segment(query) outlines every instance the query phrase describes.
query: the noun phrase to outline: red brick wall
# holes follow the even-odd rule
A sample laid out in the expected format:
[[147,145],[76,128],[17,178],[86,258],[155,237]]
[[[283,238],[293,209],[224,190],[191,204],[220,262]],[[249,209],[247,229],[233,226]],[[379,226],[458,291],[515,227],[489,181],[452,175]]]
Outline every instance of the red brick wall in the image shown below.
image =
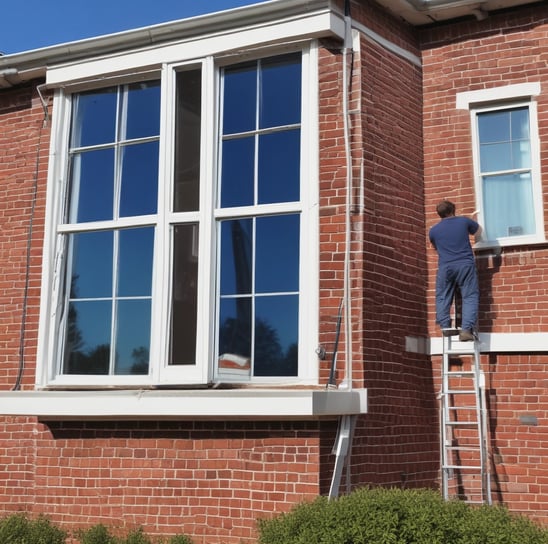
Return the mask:
[[[426,209],[427,228],[436,222],[435,205],[441,198],[449,198],[457,204],[457,213],[470,214],[475,209],[471,139],[469,113],[455,108],[456,93],[527,82],[541,82],[541,95],[537,98],[541,152],[541,170],[545,174],[548,168],[548,66],[545,60],[548,53],[548,9],[544,3],[529,7],[505,11],[481,21],[471,20],[421,31],[424,66],[424,133]],[[513,510],[526,512],[547,523],[548,501],[546,486],[548,434],[546,430],[548,399],[545,395],[547,354],[492,354],[482,357],[483,368],[487,372],[491,446],[493,451],[493,473],[494,499],[509,505]],[[497,258],[488,251],[478,252],[477,257],[481,287],[479,330],[485,333],[548,332],[548,245],[505,247]],[[433,250],[428,248],[429,289],[429,330],[432,335],[438,335],[434,319],[434,291],[436,256]],[[548,219],[548,185],[544,183],[544,215]],[[523,416],[536,416],[539,425],[523,424]],[[439,373],[439,358],[435,358],[435,376]]]
[[[34,383],[41,271],[40,265],[43,239],[45,184],[48,160],[49,128],[44,126],[44,111],[33,84],[0,92],[0,262],[2,267],[0,277],[0,387],[4,390],[13,389],[20,380],[25,388]],[[0,494],[3,511],[26,510],[32,502],[34,482],[35,424],[24,418],[1,418],[0,423]],[[22,321],[25,314],[25,326],[22,330]],[[28,255],[31,260],[27,269]]]
[[[48,164],[49,128],[44,126],[44,111],[34,87],[29,85],[21,88],[0,92],[0,262],[2,266],[0,282],[0,355],[2,362],[0,369],[0,382],[8,389],[16,384],[20,365],[24,363],[26,370],[23,377],[26,384],[33,384],[38,323],[45,202],[45,188]],[[24,313],[26,317],[23,334],[21,326]],[[20,349],[22,336],[25,342],[24,349]],[[30,261],[26,258],[30,248]]]
[[[437,480],[439,443],[435,395],[428,357],[405,352],[406,336],[426,337],[426,289],[424,233],[424,193],[422,183],[421,69],[361,35],[360,52],[356,51],[350,106],[352,122],[353,189],[351,210],[352,238],[351,252],[353,381],[355,386],[368,388],[369,414],[358,420],[352,452],[351,473],[353,487],[367,484],[433,486]],[[321,340],[331,357],[338,305],[342,296],[346,191],[346,170],[343,145],[342,98],[337,80],[342,78],[342,53],[339,46],[322,52],[320,102],[330,108],[320,119],[321,149],[321,197],[320,238],[321,265],[320,288],[321,305],[320,328]],[[418,57],[419,50],[409,28],[394,21],[368,2],[352,3],[352,18]],[[339,345],[338,384],[344,376],[345,355],[343,334]]]
[[[419,67],[365,39],[362,41],[363,59],[362,65],[363,143],[365,199],[363,214],[363,321],[364,385],[369,389],[369,413],[365,418],[364,441],[360,451],[366,479],[381,484],[428,487],[435,484],[438,466],[439,440],[436,423],[436,406],[430,367],[426,356],[405,352],[406,337],[424,337],[426,312],[425,250],[418,234],[424,231],[424,197],[422,179],[421,72]],[[395,43],[412,53],[416,52],[415,43],[410,39],[402,43],[394,36]]]

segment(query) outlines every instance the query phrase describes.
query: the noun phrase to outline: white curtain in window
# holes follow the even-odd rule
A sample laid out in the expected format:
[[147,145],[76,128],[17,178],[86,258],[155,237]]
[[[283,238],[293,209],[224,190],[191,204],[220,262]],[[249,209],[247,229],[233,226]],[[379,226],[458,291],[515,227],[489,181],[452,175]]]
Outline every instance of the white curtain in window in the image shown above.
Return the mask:
[[488,239],[534,234],[535,230],[534,204],[533,199],[531,173],[521,173],[490,176],[483,176],[483,193],[485,228]]

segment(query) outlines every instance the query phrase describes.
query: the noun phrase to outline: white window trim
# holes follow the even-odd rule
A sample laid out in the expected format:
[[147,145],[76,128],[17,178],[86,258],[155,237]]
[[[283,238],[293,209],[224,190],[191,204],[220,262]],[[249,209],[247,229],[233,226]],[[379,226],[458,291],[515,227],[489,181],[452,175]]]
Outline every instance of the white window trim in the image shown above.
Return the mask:
[[456,108],[469,110],[472,139],[472,150],[474,170],[474,182],[476,199],[478,210],[478,222],[482,224],[483,195],[479,156],[479,143],[478,139],[476,117],[478,113],[521,106],[529,107],[531,152],[532,161],[531,168],[533,197],[535,209],[535,225],[536,233],[532,235],[501,237],[491,240],[478,240],[475,245],[477,249],[507,246],[530,245],[544,243],[546,239],[544,227],[544,210],[542,192],[542,184],[540,158],[540,143],[538,133],[538,127],[537,104],[535,99],[541,92],[540,82],[533,82],[458,93],[456,97]]
[[[200,212],[195,214],[200,226],[200,245],[199,276],[206,285],[199,290],[197,356],[198,362],[193,370],[186,371],[182,380],[175,370],[167,368],[168,316],[167,276],[170,271],[169,264],[158,271],[163,278],[154,278],[151,342],[151,370],[148,376],[86,376],[57,374],[55,359],[56,333],[56,312],[52,306],[57,299],[60,282],[60,271],[63,255],[55,254],[57,233],[65,227],[58,228],[65,188],[67,155],[71,100],[62,90],[55,91],[46,212],[40,318],[37,361],[36,386],[40,388],[51,387],[137,387],[211,383],[213,375],[214,330],[214,276],[212,263],[214,243],[213,191],[216,168],[214,161],[216,145],[216,107],[217,99],[215,85],[217,67],[213,56],[190,61],[186,64],[202,64],[204,98],[202,106],[202,159]],[[252,383],[316,385],[319,378],[318,360],[315,351],[318,340],[319,235],[318,231],[319,183],[318,134],[318,44],[313,40],[307,49],[299,45],[295,50],[303,52],[302,135],[301,180],[301,222],[299,350],[299,376],[294,378],[253,378]],[[175,69],[186,63],[163,64],[162,73],[162,110],[161,114],[159,180],[171,179],[172,157],[172,125],[165,120],[172,118],[174,88],[173,83]],[[176,219],[176,214],[168,214],[170,195],[165,194],[153,223],[167,229]],[[168,235],[157,233],[155,262],[170,262]],[[275,55],[276,51],[269,47],[263,56]],[[122,78],[116,84],[126,83]]]

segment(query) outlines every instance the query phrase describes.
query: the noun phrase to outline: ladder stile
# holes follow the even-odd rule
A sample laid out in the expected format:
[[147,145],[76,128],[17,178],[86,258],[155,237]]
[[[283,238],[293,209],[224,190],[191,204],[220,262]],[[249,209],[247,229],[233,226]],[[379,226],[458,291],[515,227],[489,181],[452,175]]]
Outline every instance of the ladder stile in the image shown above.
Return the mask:
[[488,415],[485,392],[486,384],[485,375],[481,369],[480,342],[476,335],[474,342],[460,342],[457,329],[451,329],[443,337],[442,376],[440,393],[441,465],[442,492],[445,499],[458,498],[470,503],[492,504],[488,455]]

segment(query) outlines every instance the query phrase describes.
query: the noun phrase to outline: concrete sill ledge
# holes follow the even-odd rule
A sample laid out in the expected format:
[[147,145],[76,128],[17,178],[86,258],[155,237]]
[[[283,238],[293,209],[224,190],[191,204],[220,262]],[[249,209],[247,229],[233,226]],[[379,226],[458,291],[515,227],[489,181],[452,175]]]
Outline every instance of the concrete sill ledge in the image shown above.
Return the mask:
[[362,414],[367,412],[367,389],[339,390],[228,389],[208,389],[204,390],[130,390],[86,391],[13,391],[0,393],[0,415],[17,416],[35,416],[42,420],[86,419],[91,420],[200,419],[311,419]]

